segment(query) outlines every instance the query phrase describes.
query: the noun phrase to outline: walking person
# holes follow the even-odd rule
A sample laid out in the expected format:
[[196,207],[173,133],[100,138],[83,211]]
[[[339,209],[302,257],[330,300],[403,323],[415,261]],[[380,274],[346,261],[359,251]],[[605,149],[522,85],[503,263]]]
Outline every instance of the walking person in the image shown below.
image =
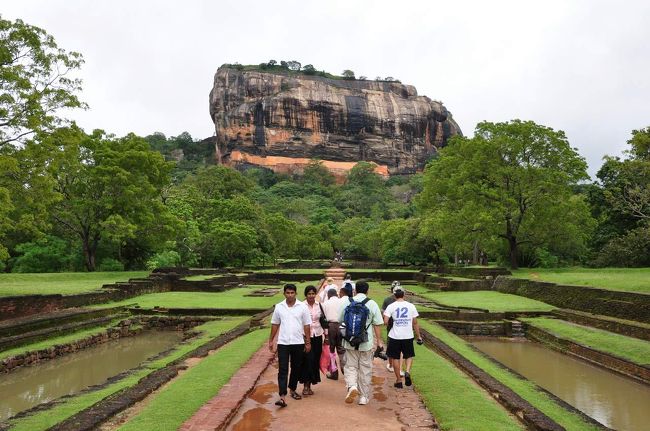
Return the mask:
[[369,286],[366,281],[359,281],[356,285],[356,295],[350,299],[343,296],[343,305],[339,317],[346,332],[343,342],[345,350],[345,365],[344,370],[346,385],[348,389],[345,400],[346,403],[352,403],[359,396],[358,405],[367,405],[371,394],[370,389],[372,375],[373,347],[376,340],[379,349],[383,349],[383,342],[381,338],[381,326],[384,322],[379,307],[375,301],[367,297]]
[[384,320],[387,325],[390,318],[393,320],[393,325],[388,334],[388,342],[387,355],[392,362],[396,379],[394,386],[397,388],[403,388],[402,377],[400,371],[400,358],[403,357],[405,362],[404,383],[407,386],[411,386],[412,382],[410,372],[413,361],[415,355],[413,343],[414,339],[414,329],[417,336],[417,340],[418,344],[422,344],[422,340],[419,325],[417,321],[418,313],[415,306],[404,299],[405,292],[401,286],[395,286],[394,291],[395,301],[389,305],[384,312]]
[[348,272],[348,274],[346,274],[344,281],[343,279],[342,287],[345,287],[350,293],[351,291],[351,296],[356,294],[355,286],[355,282],[351,280],[351,276]]
[[[280,407],[286,407],[287,385],[292,398],[298,400],[302,398],[296,391],[303,359],[303,353],[311,351],[311,317],[307,306],[296,299],[296,285],[287,283],[284,287],[285,300],[276,305],[271,320],[271,331],[268,345],[271,352],[277,352],[279,365],[278,376],[279,399],[275,404]],[[289,364],[291,369],[288,384],[287,379],[289,372]],[[277,334],[277,348],[275,340]]]
[[330,355],[330,368],[326,377],[334,380],[338,380],[338,369],[336,366],[336,355],[338,352],[339,358],[339,362],[342,368],[344,365],[344,350],[342,346],[342,340],[339,329],[340,326],[339,317],[341,309],[342,298],[338,297],[335,289],[331,289],[327,292],[328,300],[322,305],[324,313],[328,321],[328,327],[326,339]]
[[301,375],[299,381],[304,385],[302,393],[303,396],[309,395],[313,395],[312,385],[316,385],[321,381],[320,374],[320,360],[322,352],[324,330],[320,322],[323,315],[321,304],[315,301],[317,295],[317,291],[316,287],[312,285],[307,285],[304,291],[306,305],[310,315],[310,340],[311,348],[309,351],[305,351],[303,359]]
[[[391,283],[391,295],[385,298],[381,306],[382,316],[385,311],[389,305],[395,302],[396,298],[394,294],[397,287],[401,288],[401,285],[399,281],[396,280]],[[393,364],[392,360],[387,360],[386,367],[390,373],[394,372]],[[387,323],[386,322],[387,328],[387,332],[392,328],[393,322],[390,317]],[[402,361],[400,358],[399,365],[400,372],[403,376],[402,367]]]

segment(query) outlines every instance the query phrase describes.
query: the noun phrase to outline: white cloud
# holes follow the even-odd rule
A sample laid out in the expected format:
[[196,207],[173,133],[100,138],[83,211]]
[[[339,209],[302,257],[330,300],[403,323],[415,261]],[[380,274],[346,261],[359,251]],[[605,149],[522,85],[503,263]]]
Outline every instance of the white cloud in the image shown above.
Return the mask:
[[619,155],[632,129],[650,125],[650,60],[647,44],[650,34],[650,3],[639,1],[619,2],[596,0],[530,2],[512,1],[401,1],[278,1],[272,2],[156,1],[8,0],[3,3],[3,17],[41,26],[54,36],[61,47],[81,52],[87,60],[81,73],[84,83],[83,98],[92,108],[74,116],[84,128],[100,128],[121,135],[132,131],[144,135],[157,130],[172,136],[188,130],[196,139],[211,136],[213,129],[208,110],[208,95],[217,66],[227,62],[257,63],[271,59],[294,59],[337,74],[348,68],[371,78],[390,75],[417,87],[419,93],[445,102],[466,134],[471,134],[478,120],[505,121],[515,118],[529,119],[565,132],[589,163],[592,176],[600,165],[603,154]]

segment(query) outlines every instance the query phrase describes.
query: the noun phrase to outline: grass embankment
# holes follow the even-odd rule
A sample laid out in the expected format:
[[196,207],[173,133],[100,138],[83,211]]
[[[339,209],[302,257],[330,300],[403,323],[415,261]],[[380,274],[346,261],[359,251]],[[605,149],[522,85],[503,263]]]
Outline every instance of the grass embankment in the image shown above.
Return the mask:
[[[152,308],[156,307],[165,308],[210,308],[233,309],[241,308],[266,309],[283,300],[282,290],[274,296],[268,297],[246,297],[246,295],[258,290],[270,287],[268,286],[250,286],[245,288],[238,288],[229,290],[222,292],[168,292],[148,294],[126,299],[122,301],[100,304],[93,306],[95,308],[101,308],[121,306],[137,304],[142,308]],[[298,292],[300,297],[302,292]]]
[[23,418],[9,421],[12,425],[10,431],[38,431],[47,429],[107,397],[123,389],[134,385],[142,378],[154,371],[163,367],[201,345],[242,323],[247,318],[241,317],[235,317],[216,321],[208,322],[194,329],[203,333],[188,342],[178,345],[176,349],[167,356],[144,364],[142,369],[136,371],[127,377],[104,388],[69,398],[52,408]]
[[427,407],[434,415],[442,430],[485,431],[504,431],[525,429],[520,423],[506,412],[500,405],[478,386],[465,374],[442,357],[422,346],[416,346],[416,359],[413,364],[412,373],[416,389],[423,399]]
[[527,318],[522,320],[534,326],[552,333],[560,338],[567,339],[576,343],[626,359],[632,362],[642,365],[650,365],[650,342],[610,332],[603,330],[575,324],[556,319],[546,318]]
[[543,281],[561,284],[586,286],[595,287],[612,290],[645,293],[650,293],[650,268],[601,268],[597,269],[574,267],[572,268],[557,268],[547,269],[543,268],[523,269],[512,271],[514,277],[529,279],[535,281]]
[[61,345],[71,343],[94,335],[98,335],[106,331],[110,327],[115,326],[118,322],[127,317],[122,317],[102,326],[85,329],[72,333],[51,338],[37,342],[25,345],[0,352],[0,360],[26,352],[41,350],[57,345]]
[[0,274],[0,297],[9,296],[44,294],[57,294],[68,295],[91,292],[100,289],[103,284],[108,284],[122,281],[125,282],[130,278],[136,278],[145,277],[150,273],[143,271],[137,271],[133,272],[104,272],[82,273],[49,273],[27,274],[12,273],[8,274]]
[[227,383],[236,372],[260,347],[268,336],[267,330],[258,330],[235,340],[204,359],[197,365],[175,380],[153,398],[149,404],[135,417],[119,429],[123,431],[153,431],[176,430],[204,404],[218,393],[222,386]]
[[492,312],[519,311],[548,311],[557,307],[542,302],[520,296],[489,291],[449,292],[435,292],[422,289],[415,290],[410,288],[414,286],[406,286],[407,290],[411,290],[421,296],[447,306],[458,307],[469,307],[486,309]]
[[422,328],[428,331],[480,368],[511,389],[535,407],[544,413],[569,431],[598,430],[597,426],[586,422],[581,416],[565,409],[545,393],[537,389],[534,383],[519,377],[498,365],[471,348],[467,342],[434,323],[421,321],[420,324]]

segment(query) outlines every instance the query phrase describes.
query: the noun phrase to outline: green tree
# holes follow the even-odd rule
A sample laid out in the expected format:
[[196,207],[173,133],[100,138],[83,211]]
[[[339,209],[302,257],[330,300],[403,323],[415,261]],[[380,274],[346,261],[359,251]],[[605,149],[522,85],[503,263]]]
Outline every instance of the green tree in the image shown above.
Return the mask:
[[11,21],[0,19],[0,148],[12,142],[23,142],[26,137],[40,131],[49,130],[63,122],[57,114],[62,108],[77,108],[86,106],[74,94],[81,90],[81,80],[69,77],[74,70],[79,69],[83,62],[81,54],[74,52],[68,52],[58,47],[53,37],[42,29],[25,23],[21,20]]
[[60,238],[53,236],[45,236],[33,242],[20,244],[16,247],[16,251],[21,254],[16,259],[12,268],[13,272],[29,273],[58,272],[71,270],[75,257],[71,252],[69,243]]
[[527,121],[514,120],[506,123],[481,122],[477,125],[474,138],[456,137],[440,152],[440,156],[426,167],[424,189],[419,202],[425,214],[441,210],[447,213],[447,220],[463,218],[463,222],[450,225],[446,228],[460,230],[469,237],[474,230],[486,238],[498,237],[506,242],[510,264],[514,268],[519,267],[520,246],[541,247],[551,243],[560,234],[566,243],[571,243],[575,253],[585,248],[586,232],[590,225],[586,206],[580,197],[572,199],[574,185],[587,178],[585,161],[569,144],[563,132]]
[[212,223],[205,235],[205,240],[202,245],[200,251],[203,263],[214,266],[219,266],[230,265],[238,263],[243,267],[247,261],[257,253],[258,236],[254,228],[246,224],[230,221],[220,221],[218,220]]
[[351,70],[347,70],[347,69],[342,72],[342,77],[347,80],[355,80],[355,73]]
[[95,271],[97,250],[101,239],[117,242],[119,248],[129,239],[144,237],[149,241],[163,242],[171,236],[176,221],[163,204],[161,196],[161,189],[168,184],[171,165],[165,162],[160,154],[151,150],[144,139],[131,134],[121,138],[108,137],[102,131],[96,130],[89,136],[76,127],[58,129],[40,138],[39,144],[50,149],[52,156],[48,171],[54,180],[54,189],[60,199],[52,208],[52,217],[60,228],[77,236],[81,240],[86,270]]

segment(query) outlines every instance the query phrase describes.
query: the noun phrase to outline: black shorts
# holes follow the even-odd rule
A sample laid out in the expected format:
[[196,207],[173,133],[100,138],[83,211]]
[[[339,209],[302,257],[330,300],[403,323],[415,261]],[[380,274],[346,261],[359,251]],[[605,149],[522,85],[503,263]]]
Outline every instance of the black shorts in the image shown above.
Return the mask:
[[396,359],[400,359],[401,354],[405,360],[415,356],[414,348],[413,344],[414,338],[408,339],[393,339],[388,336],[388,345],[386,354],[389,358]]

